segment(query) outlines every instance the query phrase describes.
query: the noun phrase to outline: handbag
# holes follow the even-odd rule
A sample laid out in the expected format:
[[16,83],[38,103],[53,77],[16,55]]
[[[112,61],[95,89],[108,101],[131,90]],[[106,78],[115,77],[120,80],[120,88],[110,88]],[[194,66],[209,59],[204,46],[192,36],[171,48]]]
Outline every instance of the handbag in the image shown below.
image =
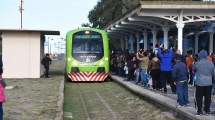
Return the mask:
[[3,80],[0,80],[1,85],[5,88],[7,86],[6,82],[2,79]]

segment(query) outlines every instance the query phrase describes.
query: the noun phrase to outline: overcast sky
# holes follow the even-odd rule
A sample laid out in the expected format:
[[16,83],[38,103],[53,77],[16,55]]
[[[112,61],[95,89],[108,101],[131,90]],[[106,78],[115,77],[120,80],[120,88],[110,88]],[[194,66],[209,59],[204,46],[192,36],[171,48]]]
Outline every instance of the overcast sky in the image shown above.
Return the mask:
[[[87,17],[89,12],[96,4],[98,0],[23,0],[24,1],[23,6],[24,11],[23,12],[23,29],[32,29],[53,30],[59,30],[61,33],[61,37],[65,37],[66,32],[72,29],[75,29],[82,26],[80,24],[85,23],[89,22]],[[20,2],[21,0],[0,0],[0,29],[8,28],[9,29],[19,29],[21,28],[19,7],[20,6]]]
[[[48,37],[53,40],[49,40],[49,52],[51,48],[51,53],[55,53],[60,51],[59,48],[65,48],[65,42],[58,38],[65,38],[66,34],[69,30],[75,29],[82,26],[80,25],[83,23],[88,23],[88,14],[90,10],[92,10],[97,3],[98,0],[23,0],[23,10],[24,8],[23,15],[23,29],[49,30],[59,30],[61,34],[60,36],[46,36],[46,40]],[[20,1],[22,0],[0,0],[0,29],[20,29],[21,27],[21,15],[19,11]],[[47,54],[48,50],[47,41],[46,41],[45,46],[45,51]]]

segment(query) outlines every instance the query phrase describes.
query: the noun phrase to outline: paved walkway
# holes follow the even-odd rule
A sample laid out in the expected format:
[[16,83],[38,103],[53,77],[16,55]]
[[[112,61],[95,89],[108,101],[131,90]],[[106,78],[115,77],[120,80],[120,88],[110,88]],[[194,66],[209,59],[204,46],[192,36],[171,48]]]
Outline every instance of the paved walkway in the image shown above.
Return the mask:
[[155,102],[165,106],[168,108],[189,119],[195,120],[215,120],[215,96],[213,96],[213,100],[211,105],[211,109],[212,113],[210,116],[206,116],[204,112],[204,114],[203,116],[199,116],[195,115],[196,113],[196,111],[194,101],[194,97],[193,86],[189,86],[189,102],[190,102],[188,107],[181,107],[177,108],[176,105],[178,105],[176,99],[177,101],[177,96],[176,94],[172,94],[171,89],[168,85],[167,88],[167,94],[164,94],[163,91],[153,91],[152,88],[144,88],[143,86],[134,84],[134,82],[123,81],[124,78],[122,78],[112,74],[110,74],[110,77],[115,81],[121,84],[126,87],[132,91],[137,93]]

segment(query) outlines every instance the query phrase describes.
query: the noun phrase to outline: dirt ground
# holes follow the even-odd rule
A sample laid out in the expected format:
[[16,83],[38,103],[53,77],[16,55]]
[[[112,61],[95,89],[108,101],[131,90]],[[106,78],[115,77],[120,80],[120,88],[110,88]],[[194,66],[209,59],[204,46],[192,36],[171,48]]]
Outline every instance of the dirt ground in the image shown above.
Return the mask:
[[12,89],[6,89],[5,91],[6,97],[6,101],[3,105],[4,113],[4,120],[50,120],[54,119],[55,115],[55,110],[56,110],[59,93],[59,89],[61,80],[63,80],[63,76],[64,62],[62,61],[53,61],[53,62],[50,68],[50,78],[28,79],[5,79],[7,86],[14,86],[14,88]]

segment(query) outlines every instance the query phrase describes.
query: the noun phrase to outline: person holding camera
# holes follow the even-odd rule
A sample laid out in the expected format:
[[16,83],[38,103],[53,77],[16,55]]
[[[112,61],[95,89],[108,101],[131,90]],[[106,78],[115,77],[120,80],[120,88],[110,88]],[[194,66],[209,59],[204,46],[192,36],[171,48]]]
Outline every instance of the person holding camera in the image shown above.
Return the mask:
[[137,60],[141,61],[140,62],[139,65],[138,72],[135,72],[140,74],[137,74],[136,75],[136,83],[138,83],[139,79],[139,75],[141,76],[141,80],[144,86],[145,87],[146,87],[148,82],[147,79],[147,70],[149,62],[148,54],[145,50],[142,55],[139,51],[136,55]]
[[175,87],[174,83],[172,79],[172,63],[173,51],[170,49],[163,48],[163,44],[162,43],[158,49],[158,55],[161,60],[161,64],[160,68],[161,72],[161,77],[163,81],[163,86],[165,95],[167,92],[167,86],[166,88],[167,81],[169,83],[172,91],[172,93],[176,94],[176,85]]

